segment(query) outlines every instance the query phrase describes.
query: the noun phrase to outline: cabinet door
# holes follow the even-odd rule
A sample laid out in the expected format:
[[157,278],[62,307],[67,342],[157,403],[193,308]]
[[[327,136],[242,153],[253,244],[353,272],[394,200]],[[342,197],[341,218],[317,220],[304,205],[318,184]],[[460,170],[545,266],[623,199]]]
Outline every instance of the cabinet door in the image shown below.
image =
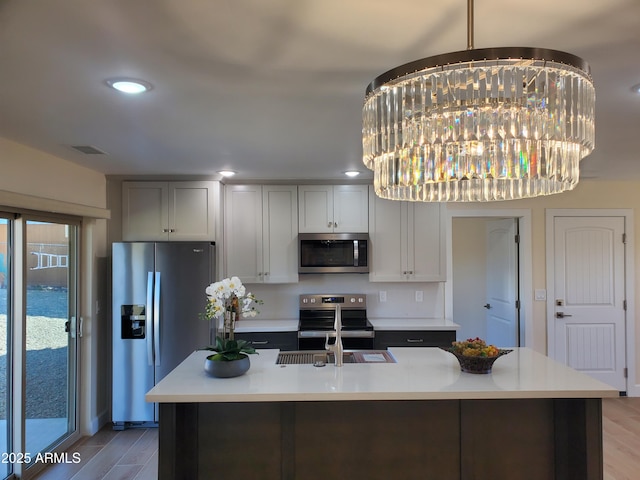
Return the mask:
[[375,335],[375,349],[386,349],[390,347],[449,347],[456,338],[456,332],[453,330],[440,331],[442,330],[418,331],[378,331]]
[[265,283],[298,283],[298,246],[297,242],[298,224],[298,216],[297,211],[298,203],[296,186],[262,186],[262,220],[263,278]]
[[333,232],[334,215],[333,214],[334,205],[333,198],[333,186],[319,185],[303,185],[298,187],[299,207],[299,233],[329,233]]
[[376,196],[371,188],[369,214],[371,250],[370,249],[371,261],[369,278],[370,282],[397,282],[406,280],[407,248],[406,220],[407,216],[405,203],[396,201],[382,199]]
[[169,182],[169,204],[168,213],[170,234],[169,239],[173,241],[204,241],[215,240],[214,189],[214,182],[200,181],[202,182],[190,181],[186,182]]
[[408,211],[408,270],[411,272],[408,276],[409,281],[418,281],[422,282],[433,281],[446,281],[446,257],[444,237],[443,212],[440,204],[424,203],[410,203]]
[[168,218],[168,182],[122,182],[122,237],[124,241],[161,241],[168,240],[169,231]]
[[369,200],[368,185],[337,185],[333,187],[334,196],[333,199],[333,212],[334,232],[339,233],[365,233],[369,232],[368,216]]
[[225,276],[238,276],[243,283],[253,283],[262,282],[263,273],[262,242],[262,188],[258,185],[233,185],[225,187],[225,204],[224,227],[225,249]]
[[255,332],[247,333],[235,333],[235,338],[238,340],[242,339],[251,343],[254,348],[259,349],[278,349],[284,351],[298,350],[298,342],[297,331],[291,332],[265,332],[259,333]]

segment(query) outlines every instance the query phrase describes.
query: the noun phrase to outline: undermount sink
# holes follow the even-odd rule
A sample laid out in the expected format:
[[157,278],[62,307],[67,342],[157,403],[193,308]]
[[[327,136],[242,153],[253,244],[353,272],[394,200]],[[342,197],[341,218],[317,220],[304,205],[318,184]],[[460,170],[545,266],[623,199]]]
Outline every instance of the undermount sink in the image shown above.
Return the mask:
[[[306,350],[304,351],[284,351],[279,353],[276,362],[277,365],[293,365],[308,364],[316,366],[322,366],[335,363],[333,352],[329,352],[322,350]],[[387,350],[354,350],[343,352],[343,363],[396,363],[395,359]]]

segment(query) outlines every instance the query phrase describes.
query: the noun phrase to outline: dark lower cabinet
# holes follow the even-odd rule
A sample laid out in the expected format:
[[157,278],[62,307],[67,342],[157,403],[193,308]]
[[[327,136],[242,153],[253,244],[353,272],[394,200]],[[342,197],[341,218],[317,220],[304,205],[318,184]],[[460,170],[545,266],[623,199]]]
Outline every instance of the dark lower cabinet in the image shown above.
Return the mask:
[[451,343],[456,340],[456,334],[454,330],[448,331],[441,331],[376,331],[375,336],[375,349],[386,349],[389,347],[446,347],[451,346]]
[[267,332],[235,333],[235,339],[243,339],[251,343],[254,348],[259,349],[298,350],[298,342],[297,331],[293,331],[291,332]]
[[159,480],[196,480],[248,478],[255,480],[325,480],[329,478],[364,479],[445,480],[496,479],[523,480],[603,480],[602,421],[601,399],[517,399],[378,401],[325,401],[160,404],[159,439]]

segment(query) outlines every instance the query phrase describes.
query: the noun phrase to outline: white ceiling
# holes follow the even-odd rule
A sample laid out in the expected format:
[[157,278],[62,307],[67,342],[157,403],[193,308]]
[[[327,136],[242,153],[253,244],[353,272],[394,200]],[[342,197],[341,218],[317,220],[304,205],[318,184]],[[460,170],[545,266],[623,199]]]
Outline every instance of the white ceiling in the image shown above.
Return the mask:
[[[361,163],[361,110],[366,85],[384,71],[415,59],[466,49],[466,0],[451,0],[189,0],[0,0],[0,135],[110,175],[213,175],[220,169],[236,169],[239,179],[340,179],[348,168],[370,173]],[[631,86],[640,83],[640,0],[475,0],[475,48],[523,46],[563,50],[584,58],[591,66],[597,93],[596,150],[582,162],[582,177],[640,179],[638,140],[640,121],[640,95],[631,93]],[[136,97],[125,97],[104,85],[106,79],[117,76],[137,77],[153,83],[154,90]],[[106,154],[87,155],[74,151],[70,145],[91,145]]]

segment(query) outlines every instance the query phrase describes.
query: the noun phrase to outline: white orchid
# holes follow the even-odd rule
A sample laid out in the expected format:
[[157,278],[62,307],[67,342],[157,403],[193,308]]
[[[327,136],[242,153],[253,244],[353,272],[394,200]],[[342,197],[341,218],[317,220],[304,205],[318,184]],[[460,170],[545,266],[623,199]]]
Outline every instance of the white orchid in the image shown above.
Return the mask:
[[259,312],[253,304],[263,304],[251,293],[246,293],[246,289],[239,278],[235,275],[230,278],[226,278],[220,281],[213,283],[206,287],[205,292],[208,298],[205,312],[202,316],[206,319],[211,319],[220,317],[224,315],[225,311],[231,311],[238,307],[241,316],[246,317],[253,317]]

